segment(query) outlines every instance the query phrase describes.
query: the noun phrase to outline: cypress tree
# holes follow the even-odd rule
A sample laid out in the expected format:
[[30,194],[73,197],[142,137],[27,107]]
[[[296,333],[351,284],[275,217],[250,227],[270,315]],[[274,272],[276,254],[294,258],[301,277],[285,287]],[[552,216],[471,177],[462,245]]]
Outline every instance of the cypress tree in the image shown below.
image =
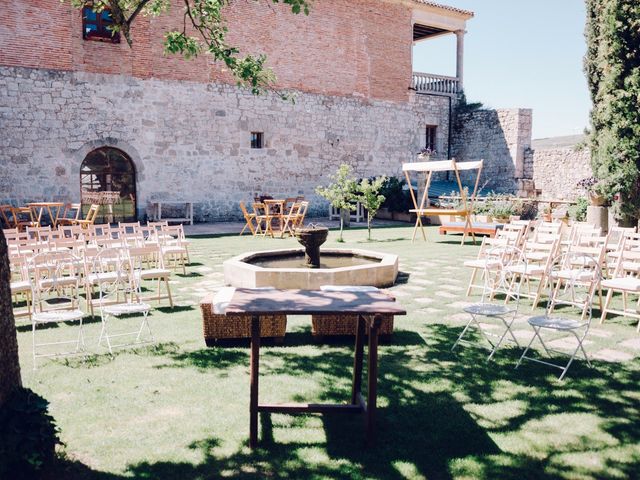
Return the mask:
[[593,170],[603,187],[603,192],[613,204],[615,216],[625,224],[634,223],[640,216],[640,2],[636,0],[586,0],[587,12],[586,30],[587,50],[584,65],[592,101],[590,144]]

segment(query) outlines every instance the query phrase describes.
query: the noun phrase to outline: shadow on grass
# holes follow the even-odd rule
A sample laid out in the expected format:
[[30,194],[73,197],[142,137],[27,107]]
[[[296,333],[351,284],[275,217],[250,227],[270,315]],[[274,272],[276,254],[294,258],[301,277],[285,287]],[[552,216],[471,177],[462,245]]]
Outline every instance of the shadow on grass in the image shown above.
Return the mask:
[[[437,324],[428,326],[423,337],[411,332],[398,332],[400,341],[380,349],[378,436],[377,445],[369,449],[363,446],[364,428],[361,416],[340,414],[319,416],[261,415],[261,442],[254,452],[245,445],[230,453],[222,448],[223,440],[215,436],[191,441],[189,447],[200,452],[199,461],[142,463],[130,465],[122,476],[97,472],[75,461],[59,462],[57,478],[111,480],[160,478],[164,479],[267,478],[307,479],[325,478],[348,479],[398,479],[425,477],[431,479],[469,478],[544,479],[569,478],[637,478],[638,454],[620,449],[640,443],[640,431],[630,412],[638,412],[637,386],[640,379],[640,368],[632,362],[623,365],[598,362],[590,369],[580,360],[573,365],[564,384],[557,381],[556,370],[528,362],[514,371],[519,349],[502,349],[490,363],[486,361],[486,350],[467,346],[451,354],[450,348],[461,329]],[[321,391],[319,398],[305,399],[302,391],[299,400],[337,403],[349,401],[352,349],[327,346],[319,355],[308,356],[286,349],[273,348],[263,351],[262,382],[268,382],[270,376],[281,374],[300,376],[314,375]],[[216,348],[186,353],[168,352],[172,361],[204,370],[233,368],[248,363],[248,351]],[[320,417],[321,433],[308,434]],[[565,461],[566,455],[595,461]],[[582,426],[594,422],[591,430]]]

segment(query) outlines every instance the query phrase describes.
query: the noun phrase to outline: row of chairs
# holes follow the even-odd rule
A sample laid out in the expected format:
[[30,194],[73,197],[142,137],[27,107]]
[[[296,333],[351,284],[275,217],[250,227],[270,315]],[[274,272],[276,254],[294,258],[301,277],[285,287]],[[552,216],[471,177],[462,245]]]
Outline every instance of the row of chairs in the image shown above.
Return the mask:
[[[608,282],[616,278],[636,276],[627,267],[634,265],[633,259],[628,258],[636,249],[640,250],[640,237],[633,228],[614,227],[606,236],[602,236],[600,229],[586,224],[575,225],[564,235],[560,232],[561,224],[543,223],[536,225],[508,225],[492,239],[485,238],[476,259],[465,262],[465,266],[471,268],[472,272],[467,291],[468,297],[474,289],[482,289],[484,284],[476,283],[478,273],[484,271],[488,261],[487,252],[496,249],[514,247],[521,249],[528,262],[527,270],[520,272],[520,279],[527,287],[526,291],[520,292],[520,296],[531,298],[533,302],[532,309],[536,308],[544,293],[548,280],[547,273],[555,257],[562,253],[582,254],[596,258],[603,268],[602,276],[605,288],[610,286],[615,289],[621,285],[636,288],[630,280]],[[603,305],[601,300],[602,314],[602,322],[606,317],[609,301]],[[619,263],[621,257],[626,259]]]
[[28,255],[42,251],[66,249],[81,249],[85,246],[112,247],[117,248],[125,245],[142,247],[158,245],[161,249],[165,261],[175,269],[180,268],[186,274],[186,265],[189,261],[189,243],[186,239],[182,225],[170,225],[165,221],[162,222],[150,222],[146,225],[141,225],[140,222],[120,223],[116,226],[104,225],[91,225],[86,228],[78,225],[62,225],[53,230],[50,226],[42,227],[29,227],[23,232],[16,229],[7,229],[3,230],[9,249],[9,254]]
[[[245,225],[240,233],[241,236],[247,230],[254,236],[258,235],[274,237],[277,231],[281,239],[285,234],[294,235],[295,230],[303,225],[304,221],[309,205],[309,201],[295,201],[295,199],[288,199],[282,204],[274,204],[267,201],[263,202],[256,202],[252,203],[252,213],[248,212],[244,202],[240,202],[240,207],[245,221]],[[274,230],[274,223],[278,223],[278,228]]]
[[[5,232],[8,239],[10,264],[12,273],[11,290],[14,300],[14,313],[16,317],[31,316],[31,281],[33,277],[30,267],[32,258],[40,253],[55,252],[67,252],[82,260],[84,273],[82,277],[88,311],[93,312],[92,294],[97,283],[97,273],[91,270],[94,258],[105,248],[113,248],[127,251],[130,260],[139,266],[141,280],[155,282],[155,293],[145,299],[161,301],[166,299],[173,306],[170,284],[171,271],[180,268],[186,273],[186,265],[189,261],[188,246],[181,226],[174,227],[162,222],[142,227],[137,223],[121,224],[117,227],[102,225],[74,231],[63,226],[56,232],[44,227],[28,232]],[[64,230],[69,236],[57,235]]]
[[[144,301],[141,287],[144,270],[134,249],[101,248],[87,267],[87,258],[82,259],[69,251],[52,251],[36,253],[28,262],[30,292],[33,300],[32,334],[34,370],[38,358],[83,353],[85,349],[83,321],[88,312],[81,308],[81,292],[84,288],[89,303],[99,310],[101,321],[101,330],[97,345],[105,345],[111,354],[116,347],[153,342],[153,335],[147,319],[151,306]],[[39,336],[51,337],[53,333],[45,333],[40,327],[58,323],[78,323],[78,329],[71,339],[51,341],[40,341]],[[133,315],[141,322],[134,330],[122,331],[123,325],[113,327],[114,320]],[[72,350],[60,351],[58,345],[75,345]],[[115,343],[119,337],[128,337],[131,341]],[[130,325],[130,320],[121,322]]]
[[[28,228],[36,228],[42,226],[42,217],[43,209],[37,210],[33,207],[27,206],[16,207],[9,205],[4,205],[0,207],[0,222],[3,229],[16,229],[23,231]],[[63,225],[76,225],[86,227],[94,224],[100,209],[100,204],[92,204],[90,205],[84,218],[82,218],[82,203],[66,203],[59,216],[55,220],[56,226]]]
[[[594,298],[600,287],[602,272],[602,259],[580,249],[571,248],[553,258],[545,267],[544,275],[547,281],[549,299],[544,314],[531,316],[527,321],[532,330],[532,335],[516,365],[516,369],[526,359],[561,369],[559,380],[563,379],[576,356],[581,352],[589,366],[591,364],[583,343],[591,325]],[[513,246],[491,248],[486,253],[487,260],[483,274],[483,289],[480,302],[465,307],[464,311],[470,315],[470,319],[454,344],[452,350],[460,344],[468,341],[466,337],[471,330],[477,330],[491,347],[488,359],[491,360],[505,340],[513,341],[518,347],[522,347],[512,329],[518,315],[524,286],[521,277],[531,266],[524,251]],[[553,349],[543,334],[544,331],[571,335],[575,340],[575,346],[567,352]],[[557,364],[530,354],[532,346],[537,339],[549,357],[553,354],[563,354],[569,357],[567,364]],[[495,332],[481,322],[488,318],[498,320],[499,331]],[[559,314],[554,312],[561,305],[574,308],[571,312],[563,309]]]

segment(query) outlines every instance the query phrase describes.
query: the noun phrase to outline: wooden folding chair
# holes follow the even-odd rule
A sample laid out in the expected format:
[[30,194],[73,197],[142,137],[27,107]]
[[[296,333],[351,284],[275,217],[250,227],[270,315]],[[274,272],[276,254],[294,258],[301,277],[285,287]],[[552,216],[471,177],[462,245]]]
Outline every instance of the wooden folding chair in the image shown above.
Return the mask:
[[246,208],[245,202],[241,201],[240,204],[240,208],[243,214],[246,223],[241,232],[240,233],[240,237],[248,228],[251,233],[255,237],[257,226],[254,225],[256,221],[256,213],[249,213]]
[[89,209],[84,219],[75,220],[72,224],[82,226],[83,228],[87,228],[95,223],[96,218],[100,209],[100,205],[96,204],[91,204]]
[[[484,160],[464,162],[458,162],[454,159],[451,160],[405,163],[403,169],[408,185],[411,186],[410,172],[426,173],[426,179],[424,187],[424,191],[419,204],[415,193],[411,187],[409,189],[414,208],[409,211],[416,214],[416,222],[412,237],[412,243],[414,240],[419,227],[423,237],[426,242],[426,236],[423,226],[422,217],[437,215],[451,215],[464,217],[465,222],[461,246],[465,242],[467,234],[471,233],[474,243],[476,242],[475,235],[470,221],[471,215],[478,191],[479,182]],[[430,207],[428,193],[434,172],[447,172],[454,171],[461,198],[461,205],[457,208],[438,208]],[[476,180],[472,194],[468,197],[463,187],[459,172],[466,170],[477,170]]]
[[74,225],[80,218],[82,207],[82,203],[67,203],[64,208],[62,215],[57,219],[57,225],[60,226]]
[[286,232],[287,233],[292,236],[294,235],[301,206],[301,203],[293,203],[290,207],[288,212],[283,218],[283,227],[280,236],[282,238]]

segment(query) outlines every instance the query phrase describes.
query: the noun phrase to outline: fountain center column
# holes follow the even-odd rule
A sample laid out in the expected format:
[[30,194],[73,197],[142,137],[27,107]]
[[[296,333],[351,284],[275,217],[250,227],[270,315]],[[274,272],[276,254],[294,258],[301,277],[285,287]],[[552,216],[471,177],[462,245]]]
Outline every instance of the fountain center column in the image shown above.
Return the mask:
[[305,265],[310,268],[320,268],[320,246],[326,241],[328,234],[328,227],[311,226],[304,228],[300,228],[296,230],[295,235],[298,241],[305,249]]

